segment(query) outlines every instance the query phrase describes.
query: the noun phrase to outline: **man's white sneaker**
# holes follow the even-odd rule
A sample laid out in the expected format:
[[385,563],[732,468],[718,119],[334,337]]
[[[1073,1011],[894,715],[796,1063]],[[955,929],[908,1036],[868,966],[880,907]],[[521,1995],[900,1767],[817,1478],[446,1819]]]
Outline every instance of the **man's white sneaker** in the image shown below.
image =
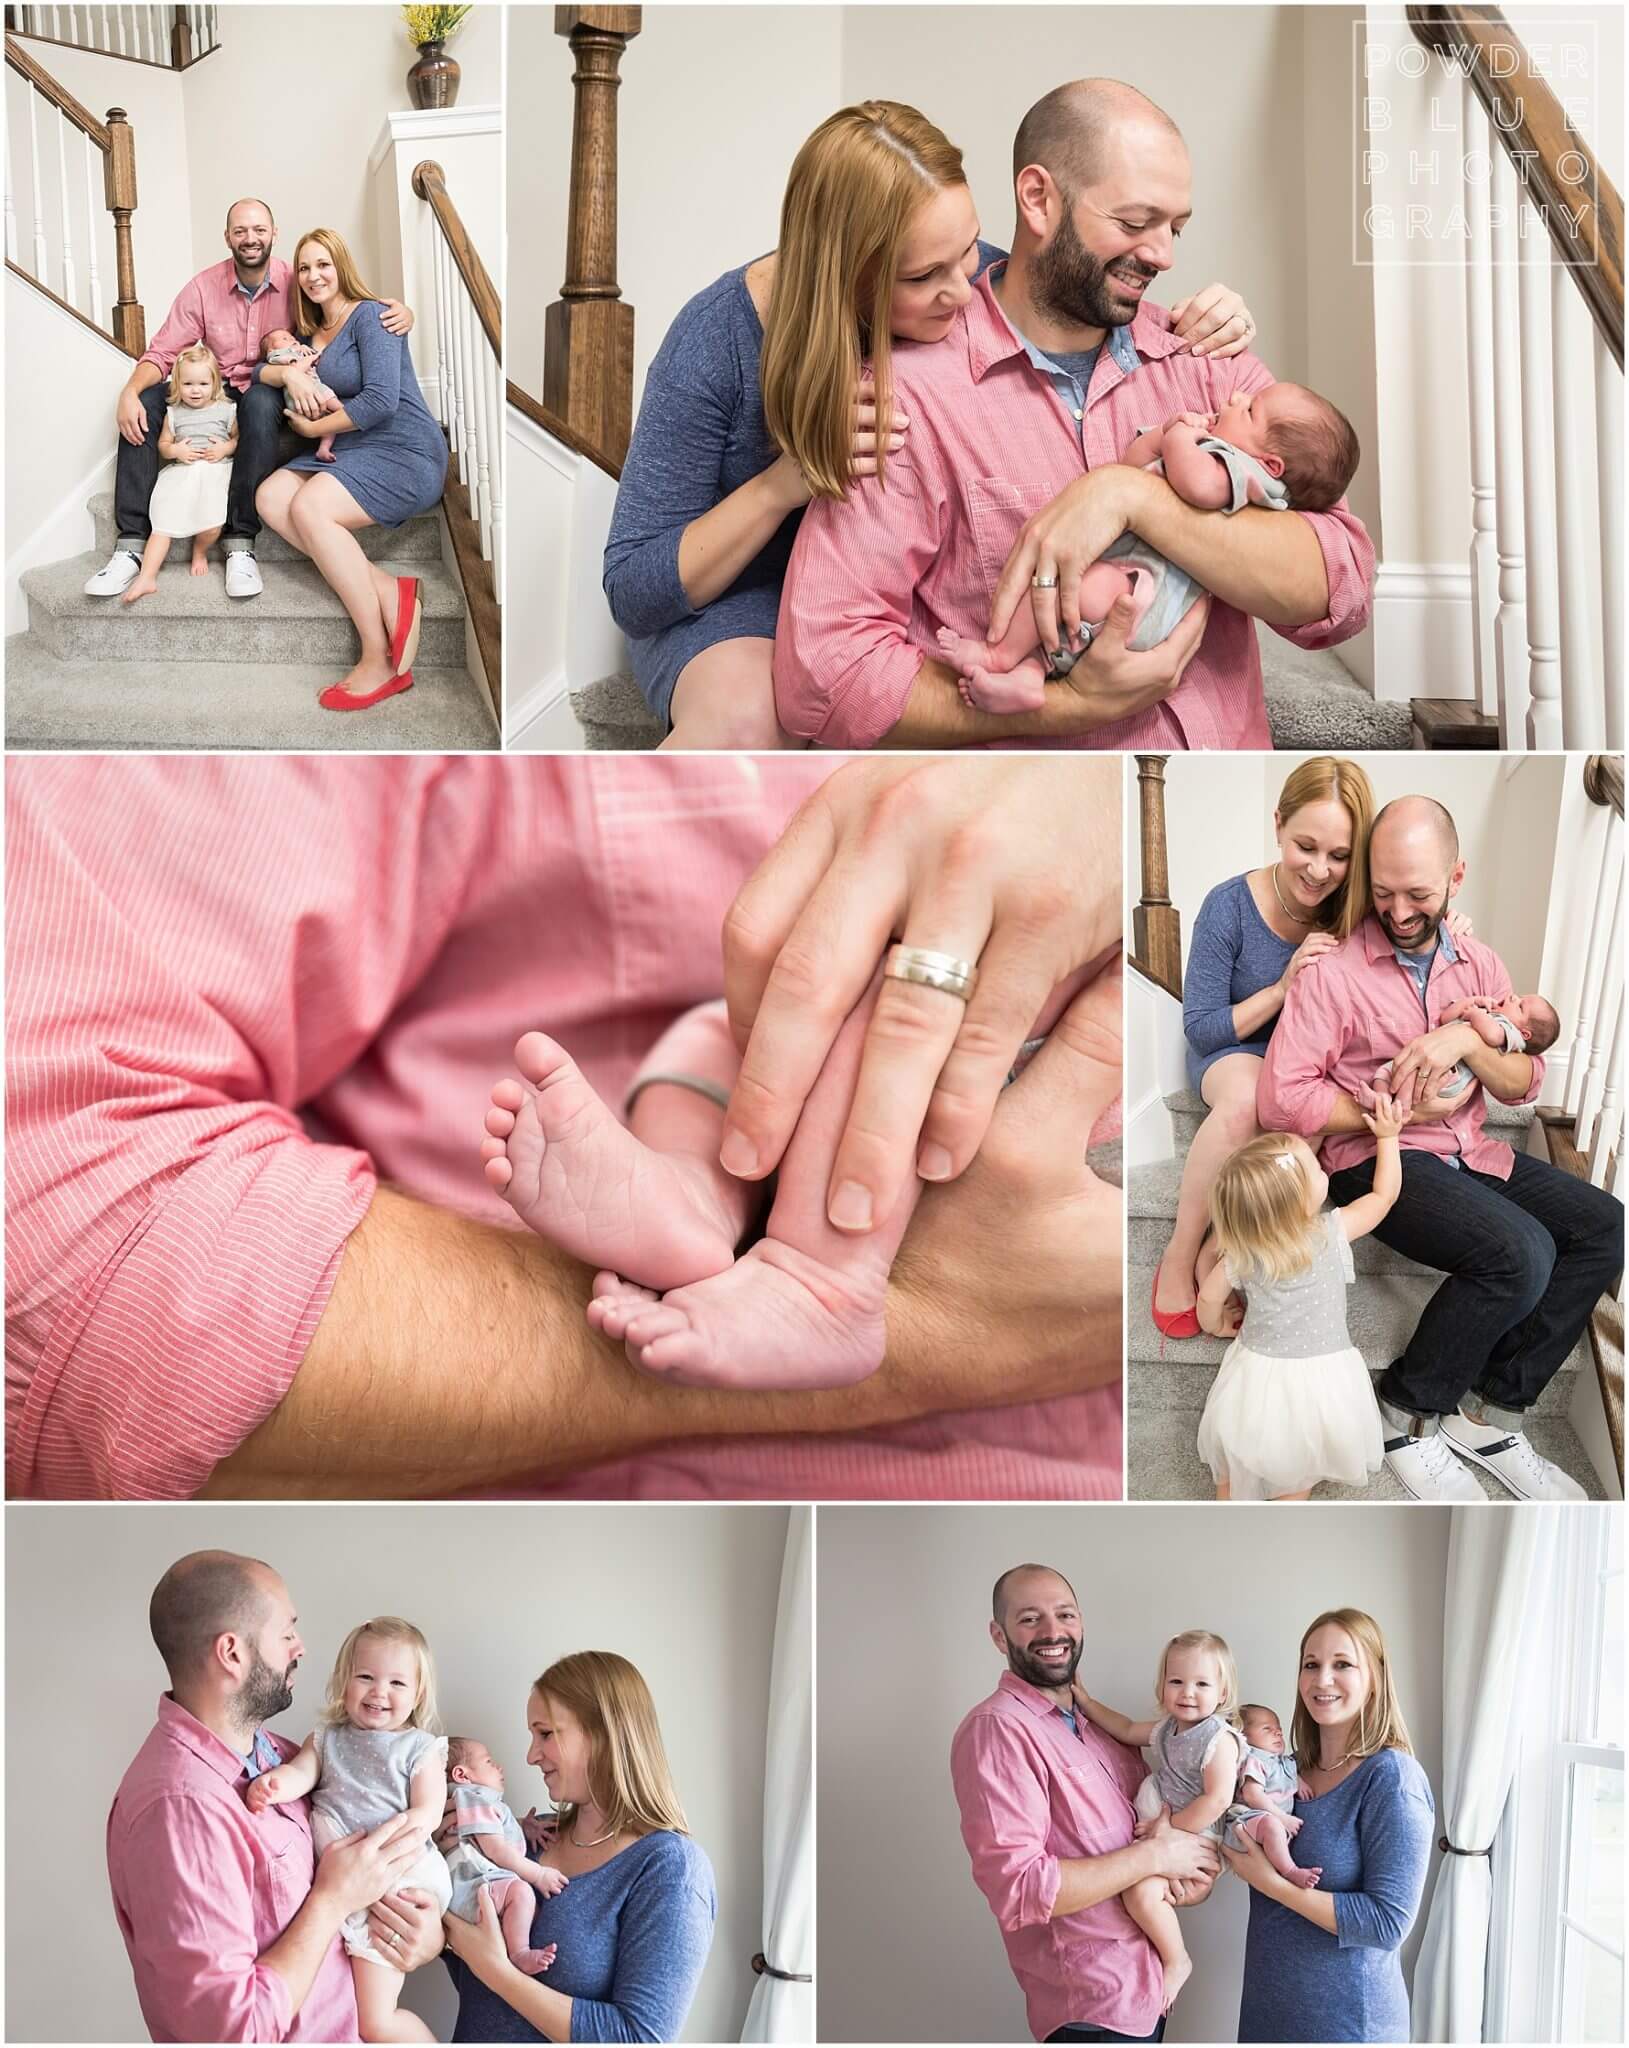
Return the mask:
[[1532,1501],[1582,1501],[1588,1497],[1584,1488],[1533,1449],[1523,1432],[1480,1423],[1458,1414],[1444,1418],[1440,1432],[1458,1456],[1480,1467],[1517,1498]]
[[1387,1439],[1384,1462],[1408,1494],[1416,1499],[1431,1502],[1481,1502],[1485,1497],[1482,1489],[1451,1452],[1440,1434]]
[[254,554],[245,548],[227,552],[225,560],[225,575],[226,593],[229,598],[250,598],[263,593],[263,582]]
[[110,597],[120,595],[135,580],[140,568],[140,555],[117,545],[107,563],[87,580],[83,587],[86,594],[98,597]]

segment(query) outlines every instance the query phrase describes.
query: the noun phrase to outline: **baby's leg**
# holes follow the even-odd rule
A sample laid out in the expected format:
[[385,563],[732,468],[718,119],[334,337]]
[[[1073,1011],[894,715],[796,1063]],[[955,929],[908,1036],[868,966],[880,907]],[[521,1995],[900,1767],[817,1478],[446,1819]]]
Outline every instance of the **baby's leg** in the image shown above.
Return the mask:
[[130,604],[147,595],[156,594],[158,573],[168,554],[173,537],[153,532],[146,543],[138,576],[121,595],[121,603]]
[[222,529],[217,527],[194,536],[191,549],[190,571],[193,576],[207,575],[208,566],[207,557],[208,548],[219,538]]
[[964,702],[971,707],[997,714],[1041,709],[1044,703],[1047,680],[1046,664],[1036,655],[1024,660],[1006,674],[974,665],[958,676],[958,688]]
[[517,1877],[490,1882],[488,1889],[499,1915],[509,1959],[513,1965],[527,1975],[540,1975],[550,1967],[557,1953],[554,1943],[538,1950],[531,1946],[531,1932],[536,1909],[537,1892],[526,1880]]
[[1162,2011],[1168,2012],[1192,1971],[1192,1963],[1187,1951],[1165,1881],[1160,1878],[1148,1878],[1133,1885],[1120,1895],[1128,1914],[1147,1936],[1159,1955],[1164,1975]]
[[[1081,619],[1093,624],[1101,624],[1116,601],[1126,595],[1136,596],[1138,579],[1120,561],[1100,560],[1086,570],[1081,580],[1079,601]],[[1146,609],[1152,594],[1152,579],[1145,579],[1148,585],[1139,614]]]
[[[592,1265],[609,1267],[643,1285],[664,1290],[723,1271],[730,1265],[757,1191],[725,1173],[716,1161],[724,1110],[695,1091],[660,1083],[643,1090],[634,1104],[631,1131],[598,1098],[563,1048],[540,1032],[529,1032],[514,1047],[521,1080],[503,1079],[493,1087],[481,1150],[488,1181],[538,1234]],[[685,1074],[728,1091],[740,1063],[719,1003],[682,1017],[658,1043],[644,1071]]]
[[369,2043],[396,2042],[435,2042],[436,2036],[416,2014],[399,2012],[397,2005],[404,1979],[402,1974],[390,1965],[373,1962],[364,1957],[352,1957],[352,1969],[361,2041]]
[[322,463],[332,463],[336,460],[333,453],[334,435],[326,435],[321,438],[315,450],[315,459]]
[[1039,637],[1031,605],[1021,602],[1000,641],[996,642],[963,637],[947,627],[939,629],[936,636],[948,662],[963,673],[976,669],[999,675],[1006,674],[1039,649]]
[[1247,1830],[1261,1847],[1275,1870],[1292,1883],[1308,1889],[1316,1887],[1321,1876],[1321,1867],[1300,1867],[1292,1861],[1289,1851],[1290,1834],[1281,1816],[1275,1813],[1265,1813],[1247,1825]]

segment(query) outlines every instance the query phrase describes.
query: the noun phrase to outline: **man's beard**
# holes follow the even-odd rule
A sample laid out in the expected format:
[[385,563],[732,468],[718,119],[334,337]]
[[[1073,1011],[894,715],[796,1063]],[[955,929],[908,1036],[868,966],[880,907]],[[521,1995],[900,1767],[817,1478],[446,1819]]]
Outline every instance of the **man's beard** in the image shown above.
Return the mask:
[[1409,952],[1429,951],[1436,946],[1443,921],[1447,913],[1450,900],[1446,893],[1436,909],[1412,914],[1422,914],[1424,919],[1419,931],[1405,938],[1399,936],[1388,913],[1377,911],[1377,915],[1388,938],[1393,944]]
[[290,1682],[297,1664],[291,1664],[281,1674],[255,1651],[250,1673],[237,1697],[237,1716],[245,1730],[254,1731],[290,1708],[295,1694]]
[[1107,275],[1108,266],[1091,255],[1078,238],[1070,212],[1065,210],[1053,239],[1038,253],[1031,264],[1030,292],[1037,307],[1059,319],[1078,325],[1106,330],[1128,323],[1141,299],[1129,306],[1124,298],[1116,297]]
[[1009,1640],[1007,1652],[1010,1670],[1023,1681],[1043,1690],[1067,1686],[1073,1679],[1083,1651],[1084,1643],[1071,1645],[1071,1654],[1065,1667],[1046,1666]]

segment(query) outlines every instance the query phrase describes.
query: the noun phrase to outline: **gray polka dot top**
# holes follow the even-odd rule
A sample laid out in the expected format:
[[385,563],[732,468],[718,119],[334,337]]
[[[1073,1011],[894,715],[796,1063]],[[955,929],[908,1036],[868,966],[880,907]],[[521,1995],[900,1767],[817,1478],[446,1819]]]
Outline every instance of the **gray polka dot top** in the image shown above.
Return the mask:
[[415,1727],[392,1730],[358,1729],[347,1723],[318,1726],[313,1736],[320,1767],[320,1778],[312,1796],[313,1809],[340,1835],[372,1829],[402,1815],[411,1803],[411,1781],[415,1772],[433,1757],[445,1765],[448,1739]]
[[1229,1261],[1229,1280],[1245,1292],[1247,1305],[1238,1343],[1264,1356],[1291,1359],[1323,1356],[1350,1348],[1346,1319],[1345,1289],[1356,1278],[1353,1258],[1338,1209],[1325,1213],[1323,1238],[1311,1265],[1283,1280],[1272,1280],[1247,1270],[1236,1272]]

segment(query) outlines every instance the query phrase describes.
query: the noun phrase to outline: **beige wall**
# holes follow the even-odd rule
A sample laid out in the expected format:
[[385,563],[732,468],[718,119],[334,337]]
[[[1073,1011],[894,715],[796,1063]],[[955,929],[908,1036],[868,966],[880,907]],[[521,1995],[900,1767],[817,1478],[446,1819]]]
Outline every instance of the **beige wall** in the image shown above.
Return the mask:
[[[149,1592],[170,1561],[214,1544],[267,1558],[288,1580],[308,1653],[282,1733],[307,1733],[343,1633],[369,1613],[404,1612],[426,1630],[436,1656],[442,1719],[448,1731],[480,1735],[504,1766],[515,1811],[547,1805],[540,1778],[526,1764],[525,1700],[532,1680],[557,1655],[591,1646],[626,1654],[650,1683],[686,1818],[715,1867],[720,1905],[714,1948],[690,2017],[688,2040],[736,2039],[752,1982],[743,1963],[760,1945],[762,1783],[771,1655],[787,1515],[785,1508],[445,1506],[37,1508],[7,1511],[7,1974],[7,2039],[130,2042],[145,2038],[126,1956],[106,1897],[104,1819],[122,1773],[148,1730],[165,1677],[145,1626]],[[414,1977],[403,1998],[448,2039],[454,2007],[445,1971],[432,1964]],[[55,1787],[47,1856],[32,1796],[43,1772]]]
[[[1057,1566],[1077,1587],[1085,1624],[1084,1682],[1121,1712],[1148,1713],[1159,1646],[1178,1630],[1203,1625],[1224,1634],[1236,1654],[1243,1688],[1290,1719],[1300,1630],[1323,1608],[1351,1603],[1375,1615],[1385,1633],[1411,1734],[1431,1784],[1440,1791],[1442,1622],[1449,1514],[1419,1507],[1326,1507],[1297,1516],[1291,1542],[1273,1508],[987,1508],[822,1509],[819,1530],[818,1791],[821,1849],[819,2038],[849,2041],[1025,2041],[1024,2010],[993,1915],[972,1881],[947,1770],[950,1739],[964,1712],[994,1689],[1004,1664],[987,1636],[989,1589],[1000,1570],[1029,1558]],[[1172,2042],[1234,2039],[1247,1903],[1244,1887],[1223,1876],[1211,1901],[1183,1916],[1196,1974],[1175,2009],[1167,2037]],[[1404,1952],[1411,1968],[1420,1925]]]

